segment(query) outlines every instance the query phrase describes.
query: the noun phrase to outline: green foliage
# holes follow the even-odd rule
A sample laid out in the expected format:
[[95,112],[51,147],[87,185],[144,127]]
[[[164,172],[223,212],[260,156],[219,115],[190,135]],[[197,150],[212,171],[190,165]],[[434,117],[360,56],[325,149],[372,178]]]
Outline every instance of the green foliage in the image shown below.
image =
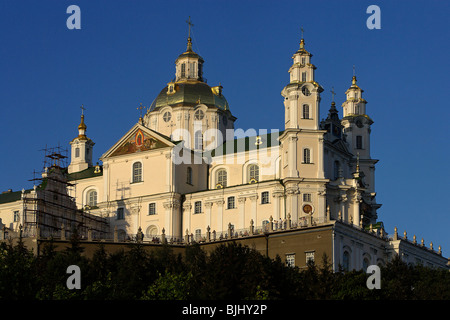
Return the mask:
[[[133,244],[129,249],[108,254],[101,243],[91,259],[85,258],[79,239],[75,236],[66,250],[56,251],[53,243],[49,242],[41,248],[38,256],[27,250],[22,241],[15,243],[0,243],[0,299],[91,300],[223,300],[227,299],[254,300],[274,300],[278,299],[313,300],[450,300],[450,273],[446,270],[407,265],[397,257],[381,268],[381,290],[369,290],[366,285],[368,275],[362,271],[333,271],[328,257],[324,255],[319,266],[312,261],[303,269],[288,267],[278,255],[275,259],[270,259],[259,252],[241,244],[233,242],[219,245],[208,254],[197,244],[186,247],[184,256],[174,254],[172,247],[162,246],[148,253],[142,244]],[[65,286],[69,276],[66,272],[68,265],[78,265],[81,271],[81,289],[70,290]]]

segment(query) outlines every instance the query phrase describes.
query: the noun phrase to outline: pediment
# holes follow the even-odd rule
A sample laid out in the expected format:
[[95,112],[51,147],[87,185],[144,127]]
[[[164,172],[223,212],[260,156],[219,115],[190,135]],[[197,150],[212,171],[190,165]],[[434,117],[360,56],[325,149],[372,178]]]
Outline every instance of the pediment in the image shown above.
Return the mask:
[[345,153],[350,154],[351,154],[346,144],[340,139],[335,139],[331,144],[336,148],[340,150]]
[[111,148],[101,157],[101,159],[135,153],[149,151],[169,147],[173,147],[174,143],[168,138],[138,123],[134,126]]

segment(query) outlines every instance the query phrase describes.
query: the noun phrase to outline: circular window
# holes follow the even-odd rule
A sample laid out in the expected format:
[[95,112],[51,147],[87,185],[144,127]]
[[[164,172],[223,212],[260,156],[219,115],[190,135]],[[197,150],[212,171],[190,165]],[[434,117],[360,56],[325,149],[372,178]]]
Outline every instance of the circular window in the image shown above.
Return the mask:
[[170,121],[171,119],[171,113],[169,112],[165,112],[163,116],[163,120],[166,122]]
[[302,89],[302,93],[306,96],[310,96],[311,94],[309,90],[305,85]]
[[303,211],[308,214],[312,212],[313,209],[312,206],[307,204],[308,205],[304,205],[303,207]]
[[197,110],[194,115],[195,119],[198,120],[202,120],[204,117],[204,112],[201,110]]

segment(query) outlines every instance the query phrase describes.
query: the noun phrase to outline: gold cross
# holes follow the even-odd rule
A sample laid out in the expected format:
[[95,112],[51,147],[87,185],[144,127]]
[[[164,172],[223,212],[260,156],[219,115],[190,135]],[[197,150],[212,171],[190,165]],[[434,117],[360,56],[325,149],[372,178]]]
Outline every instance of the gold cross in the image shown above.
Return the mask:
[[84,110],[86,110],[83,105],[80,107],[82,111],[82,116],[84,114]]
[[188,37],[190,38],[191,31],[191,27],[195,26],[193,25],[195,24],[192,24],[190,16],[189,15],[189,19],[185,22],[189,25],[189,33]]
[[333,86],[331,91],[330,91],[332,94],[332,101],[334,102],[335,95],[334,88]]
[[145,107],[141,105],[143,104],[141,102],[140,105],[137,109],[138,110],[140,110],[140,118],[142,118],[142,109]]
[[304,30],[302,26],[301,29],[301,38],[303,39]]

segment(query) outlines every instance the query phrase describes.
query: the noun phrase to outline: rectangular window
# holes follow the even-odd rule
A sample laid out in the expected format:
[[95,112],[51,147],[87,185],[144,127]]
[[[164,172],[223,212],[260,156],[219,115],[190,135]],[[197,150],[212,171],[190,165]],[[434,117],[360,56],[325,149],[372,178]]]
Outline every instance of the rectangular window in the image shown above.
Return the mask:
[[194,205],[194,210],[195,210],[194,212],[195,214],[203,212],[202,211],[202,205],[201,201],[196,201]]
[[303,151],[303,163],[308,164],[312,163],[311,162],[311,158],[310,149],[306,148]]
[[80,157],[80,148],[76,148],[75,151],[75,156],[76,158]]
[[300,81],[305,82],[306,82],[306,72],[302,72],[302,80]]
[[194,78],[195,68],[195,63],[189,63],[189,76],[190,78]]
[[18,222],[20,218],[19,213],[19,211],[14,211],[13,214],[13,220],[14,222]]
[[303,118],[306,119],[310,119],[309,110],[309,105],[303,105]]
[[311,202],[311,194],[307,193],[304,193],[303,196],[303,202]]
[[362,149],[362,136],[356,136],[356,149]]
[[315,252],[313,251],[309,251],[311,252],[305,252],[306,256],[306,264],[308,264],[308,262],[314,262],[315,260],[314,256]]
[[117,220],[123,220],[124,218],[124,208],[118,208],[117,211]]
[[261,197],[261,203],[264,204],[268,204],[269,202],[269,192],[262,192]]
[[233,196],[229,197],[227,199],[227,209],[231,209],[235,208],[235,197]]
[[149,206],[149,213],[147,214],[151,215],[155,215],[156,213],[156,203],[150,203]]
[[286,254],[286,265],[289,267],[295,267],[295,254]]
[[305,65],[306,59],[305,57],[302,57],[301,62],[302,60],[301,64]]
[[184,62],[181,66],[181,77],[185,77],[186,71],[185,63]]

